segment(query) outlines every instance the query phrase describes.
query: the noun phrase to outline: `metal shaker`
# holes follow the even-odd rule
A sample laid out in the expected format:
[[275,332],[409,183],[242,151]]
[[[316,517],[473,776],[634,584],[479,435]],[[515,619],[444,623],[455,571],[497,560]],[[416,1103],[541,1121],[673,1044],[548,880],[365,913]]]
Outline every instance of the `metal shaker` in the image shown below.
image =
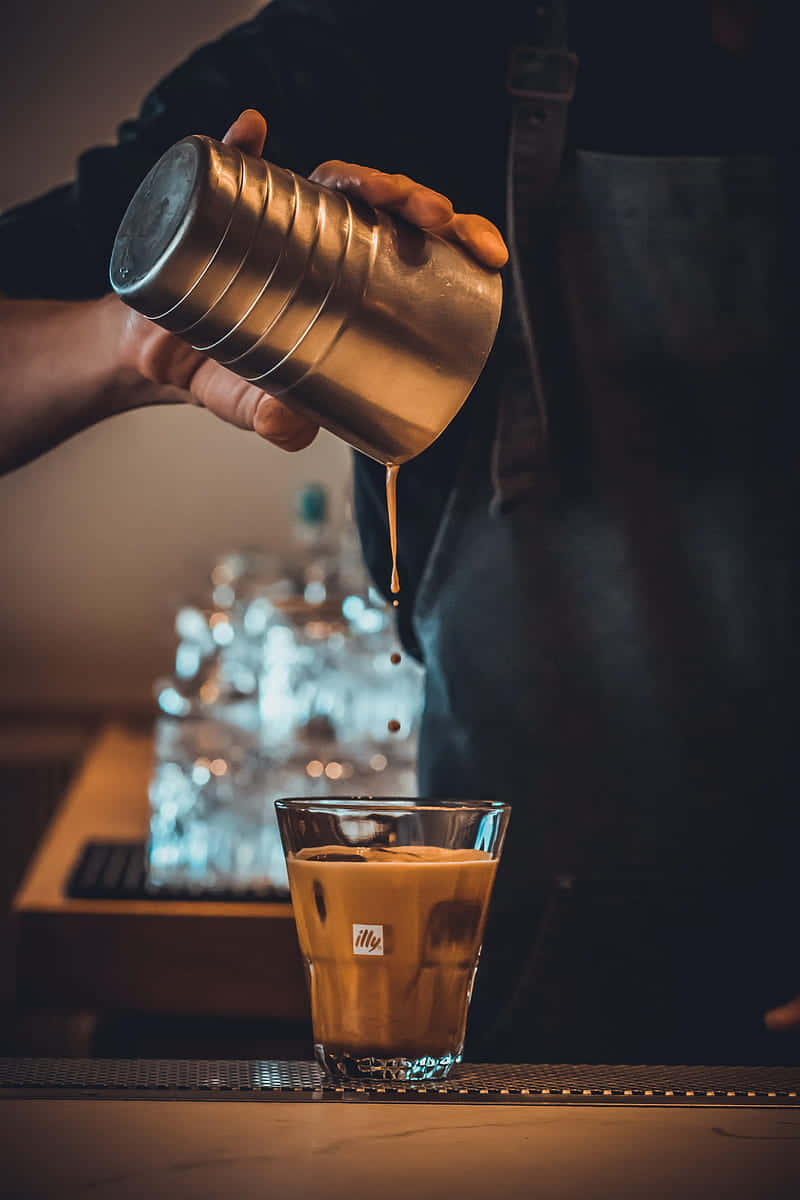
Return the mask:
[[495,338],[502,300],[501,276],[477,263],[459,247],[293,173],[207,137],[192,134],[169,149],[146,176],[133,197],[118,229],[110,263],[110,284],[125,303],[378,461],[401,464],[427,448],[457,413],[480,374]]

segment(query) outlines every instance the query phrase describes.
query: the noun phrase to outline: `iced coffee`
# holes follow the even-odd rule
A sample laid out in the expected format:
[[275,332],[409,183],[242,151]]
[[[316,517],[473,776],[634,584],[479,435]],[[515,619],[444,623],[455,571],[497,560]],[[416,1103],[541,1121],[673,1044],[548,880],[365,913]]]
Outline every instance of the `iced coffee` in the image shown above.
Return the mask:
[[[506,815],[498,812],[493,844],[459,846],[395,844],[391,820],[379,820],[383,843],[343,845],[340,841],[287,848],[287,865],[299,941],[310,987],[313,1027],[318,1057],[333,1074],[405,1079],[442,1077],[461,1056],[470,999]],[[439,841],[458,841],[447,837],[447,813],[438,823]]]

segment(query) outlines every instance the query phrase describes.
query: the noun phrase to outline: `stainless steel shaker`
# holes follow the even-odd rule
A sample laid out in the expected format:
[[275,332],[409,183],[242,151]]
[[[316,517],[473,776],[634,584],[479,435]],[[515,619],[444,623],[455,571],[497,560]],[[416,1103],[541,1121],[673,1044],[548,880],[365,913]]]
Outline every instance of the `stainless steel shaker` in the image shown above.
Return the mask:
[[192,135],[168,150],[140,184],[119,226],[111,258],[110,277],[114,290],[128,305],[379,461],[401,464],[427,448],[458,412],[484,366],[496,333],[502,300],[500,274],[481,267],[457,246],[351,200],[347,196],[205,136]]

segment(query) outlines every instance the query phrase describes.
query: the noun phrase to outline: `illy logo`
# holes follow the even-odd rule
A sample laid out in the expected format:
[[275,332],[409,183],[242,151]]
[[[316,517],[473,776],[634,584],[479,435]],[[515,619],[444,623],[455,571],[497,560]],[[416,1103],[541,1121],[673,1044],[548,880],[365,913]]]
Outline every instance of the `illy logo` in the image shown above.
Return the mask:
[[353,950],[355,955],[369,955],[384,956],[384,925],[375,925],[353,924]]

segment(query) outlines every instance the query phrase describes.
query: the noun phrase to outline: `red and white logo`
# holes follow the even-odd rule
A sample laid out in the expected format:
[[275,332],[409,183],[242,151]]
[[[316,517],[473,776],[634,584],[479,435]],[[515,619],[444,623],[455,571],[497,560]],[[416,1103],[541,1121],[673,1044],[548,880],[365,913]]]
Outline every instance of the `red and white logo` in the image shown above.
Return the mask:
[[357,955],[365,955],[384,956],[384,925],[353,924],[353,952]]

